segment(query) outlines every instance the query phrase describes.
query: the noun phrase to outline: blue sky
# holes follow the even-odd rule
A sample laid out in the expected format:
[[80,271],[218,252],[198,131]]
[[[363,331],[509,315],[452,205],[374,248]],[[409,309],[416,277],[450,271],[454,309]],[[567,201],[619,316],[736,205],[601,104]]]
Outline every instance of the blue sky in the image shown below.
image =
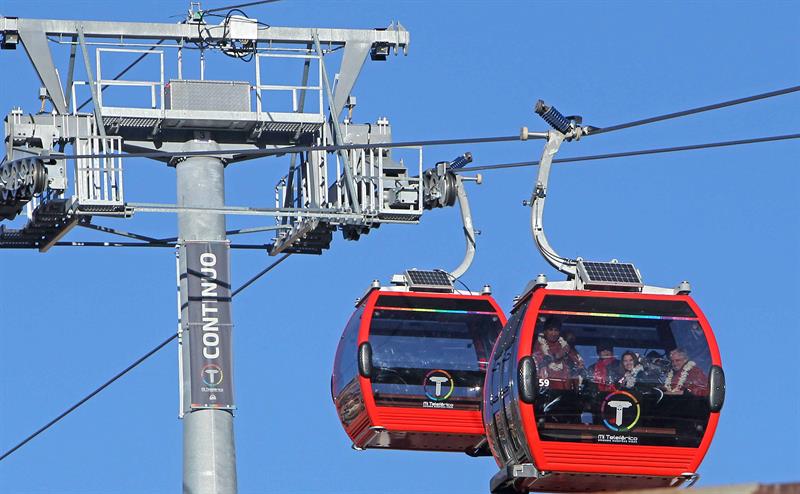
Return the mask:
[[[366,123],[388,116],[396,141],[515,134],[521,126],[545,130],[531,107],[541,97],[567,114],[582,114],[587,124],[603,126],[796,85],[800,79],[800,6],[790,2],[581,2],[547,3],[519,2],[285,2],[247,9],[248,14],[272,25],[371,28],[399,20],[412,33],[409,55],[366,64],[354,92],[359,99],[353,120]],[[800,430],[796,349],[800,346],[798,269],[799,143],[793,141],[554,166],[545,222],[551,242],[564,255],[635,262],[649,285],[673,286],[686,278],[716,331],[728,380],[728,396],[716,438],[701,469],[701,485],[799,480]],[[496,466],[491,459],[448,454],[351,450],[328,394],[334,351],[355,299],[371,281],[410,268],[453,268],[464,252],[457,209],[428,211],[419,226],[385,226],[354,243],[337,236],[331,250],[319,257],[293,257],[235,299],[236,438],[240,492],[442,492],[485,493]],[[0,337],[0,448],[4,451],[176,330],[174,253],[168,249],[54,249],[49,252],[3,251],[0,255]],[[177,358],[174,343],[0,464],[3,492],[154,493],[178,491],[181,480],[181,423],[178,419]],[[522,201],[530,195],[535,168],[486,172],[483,185],[468,185],[476,226],[480,231],[476,261],[464,280],[474,289],[490,282],[503,308],[540,271],[559,279],[534,250]],[[791,95],[564,144],[558,157],[791,133],[800,129],[800,95]],[[0,14],[13,16],[176,22],[186,2],[140,0],[136,2],[29,2],[2,0]],[[273,185],[286,170],[287,158],[271,158],[233,165],[227,171],[227,202],[232,205],[271,206]],[[22,50],[0,52],[0,110],[6,114],[14,105],[36,112],[39,83]],[[137,159],[126,164],[126,189],[131,202],[174,202],[174,171],[158,163]],[[425,166],[470,150],[477,165],[538,159],[542,142],[427,148]],[[97,223],[155,236],[173,236],[177,226],[173,215],[142,214],[128,220],[97,219]],[[236,287],[271,261],[263,252],[235,252],[232,267]],[[209,59],[210,77],[247,80],[254,67],[217,55]],[[254,218],[228,218],[228,228],[266,224]],[[74,231],[68,239],[100,239],[90,231]]]

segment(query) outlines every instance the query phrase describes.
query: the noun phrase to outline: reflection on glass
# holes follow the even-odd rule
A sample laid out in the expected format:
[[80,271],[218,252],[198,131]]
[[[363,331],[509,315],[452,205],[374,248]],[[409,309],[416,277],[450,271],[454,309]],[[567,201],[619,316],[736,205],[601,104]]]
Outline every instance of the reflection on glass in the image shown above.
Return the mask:
[[374,372],[371,381],[376,404],[384,406],[406,406],[449,409],[479,409],[484,375],[491,346],[501,328],[501,323],[492,306],[487,301],[466,299],[459,301],[449,300],[445,306],[436,299],[416,299],[409,297],[383,297],[378,300],[372,319],[369,340],[372,347]]
[[362,305],[350,319],[341,338],[334,364],[334,373],[332,381],[332,393],[342,421],[345,426],[349,425],[358,415],[364,407],[357,378],[357,343],[359,327],[364,310]]

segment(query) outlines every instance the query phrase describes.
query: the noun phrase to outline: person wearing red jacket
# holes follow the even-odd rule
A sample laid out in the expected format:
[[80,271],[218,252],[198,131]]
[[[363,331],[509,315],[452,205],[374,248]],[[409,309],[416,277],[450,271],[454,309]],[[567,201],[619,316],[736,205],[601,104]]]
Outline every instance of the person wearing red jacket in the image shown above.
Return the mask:
[[616,389],[616,384],[622,376],[622,370],[620,362],[614,355],[613,345],[609,342],[601,342],[596,345],[596,350],[598,357],[598,361],[588,368],[588,378],[592,389],[596,392],[608,392]]
[[670,352],[671,368],[666,375],[664,385],[665,394],[670,395],[679,395],[690,394],[696,396],[708,396],[708,379],[705,373],[697,365],[694,361],[690,360],[687,351],[681,348],[676,348]]

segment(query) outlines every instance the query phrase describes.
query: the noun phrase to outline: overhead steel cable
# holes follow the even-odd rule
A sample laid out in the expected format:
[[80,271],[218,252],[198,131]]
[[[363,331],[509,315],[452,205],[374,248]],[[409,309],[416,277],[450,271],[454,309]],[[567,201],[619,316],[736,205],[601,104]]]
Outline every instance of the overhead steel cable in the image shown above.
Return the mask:
[[[312,146],[291,146],[269,149],[238,149],[213,151],[175,152],[167,152],[157,151],[133,153],[109,154],[104,153],[98,154],[50,155],[48,159],[58,160],[75,159],[120,158],[131,158],[136,157],[157,159],[186,157],[193,156],[206,156],[233,155],[252,158],[301,152],[320,151],[334,152],[340,150],[357,150],[366,149],[467,144],[473,144],[517,141],[521,140],[520,134],[511,136],[502,136],[410,141],[392,143],[370,144],[355,144]],[[793,86],[787,88],[681,111],[592,130],[587,135],[595,135],[629,128],[690,115],[800,91],[800,86]]]
[[[171,335],[149,351],[80,400],[56,417],[5,452],[0,457],[0,461],[5,459],[26,444],[61,420],[71,413],[119,379],[138,366],[178,337],[179,333],[177,332]],[[233,292],[230,294],[232,298],[251,285],[258,279],[273,269],[292,254],[285,254]]]
[[163,341],[127,367],[97,388],[89,394],[59,415],[4,453],[0,457],[0,462],[4,459],[29,442],[37,436],[52,426],[85,403],[113,383],[143,362],[164,347],[179,335],[175,333]]
[[587,135],[595,135],[634,127],[667,120],[686,116],[718,109],[787,94],[800,91],[800,86],[794,86],[786,88],[723,102],[722,102],[662,115],[601,128],[590,131]]
[[251,285],[260,278],[276,267],[290,256],[292,254],[285,254],[246,282],[241,286],[232,292],[231,297],[233,297]]
[[[709,143],[630,151],[553,159],[551,163],[565,163],[586,161],[655,154],[723,147],[777,141],[796,139],[800,138],[800,133],[796,134],[792,134],[773,136]],[[540,161],[529,161],[466,167],[454,170],[452,170],[456,173],[525,167],[538,165]]]
[[211,9],[203,10],[204,13],[210,13],[235,9],[263,4],[274,3],[281,0],[261,0],[242,4],[228,6],[222,7],[218,7]]

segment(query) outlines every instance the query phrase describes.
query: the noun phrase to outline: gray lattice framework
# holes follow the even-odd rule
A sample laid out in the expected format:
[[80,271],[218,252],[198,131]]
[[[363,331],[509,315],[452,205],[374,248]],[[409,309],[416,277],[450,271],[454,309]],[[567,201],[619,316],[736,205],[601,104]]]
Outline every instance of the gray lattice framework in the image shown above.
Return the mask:
[[[215,150],[275,150],[297,144],[391,143],[391,128],[385,118],[370,126],[338,122],[345,106],[351,115],[356,100],[350,94],[367,56],[382,61],[390,51],[407,53],[410,35],[400,24],[369,30],[278,27],[253,30],[254,82],[182,80],[185,49],[194,43],[224,41],[219,28],[191,19],[178,24],[0,18],[0,31],[6,49],[22,44],[42,84],[41,99],[50,101],[52,112],[33,114],[15,108],[6,118],[6,165],[17,172],[21,159],[39,158],[48,173],[46,193],[31,201],[30,187],[20,192],[1,180],[4,218],[12,218],[27,206],[28,225],[21,229],[0,231],[0,247],[32,247],[46,250],[84,216],[129,216],[137,212],[177,212],[181,209],[168,204],[144,205],[126,200],[121,154],[151,151],[180,152],[189,139],[213,140]],[[395,161],[389,148],[324,153],[315,151],[294,156],[288,173],[275,184],[275,207],[217,208],[226,214],[266,215],[277,219],[273,252],[320,252],[329,245],[333,230],[342,229],[346,238],[354,239],[383,222],[416,223],[423,211],[421,178],[421,149],[416,150],[417,167],[410,174],[402,162]],[[148,81],[117,80],[103,74],[102,60],[120,52],[158,58],[161,72]],[[295,58],[303,62],[302,81],[295,85],[276,85],[263,78],[260,65],[276,57]],[[103,104],[103,89],[127,85],[148,88],[151,102],[140,107],[119,107]],[[65,220],[53,224],[59,231],[42,232],[41,225],[32,222],[37,210],[52,199],[60,200],[48,206]],[[53,42],[70,46],[69,70],[65,76],[57,71],[50,46]],[[79,155],[103,155],[99,157],[76,159],[72,165],[71,197],[66,163],[57,158],[68,144]],[[270,106],[269,91],[291,94],[292,111],[274,111]],[[335,87],[331,86],[324,59],[334,51],[342,51]],[[165,52],[176,53],[179,80],[165,80]],[[79,112],[76,96],[89,87],[93,111]],[[86,80],[76,79],[75,62],[83,58]],[[233,152],[222,157],[227,164],[251,158]],[[5,182],[31,185],[33,174]],[[308,101],[316,100],[316,109],[308,110]],[[200,26],[205,32],[201,41],[198,35]],[[88,48],[96,46],[93,60]],[[201,74],[206,65],[201,54]],[[173,166],[175,159],[164,159]]]

